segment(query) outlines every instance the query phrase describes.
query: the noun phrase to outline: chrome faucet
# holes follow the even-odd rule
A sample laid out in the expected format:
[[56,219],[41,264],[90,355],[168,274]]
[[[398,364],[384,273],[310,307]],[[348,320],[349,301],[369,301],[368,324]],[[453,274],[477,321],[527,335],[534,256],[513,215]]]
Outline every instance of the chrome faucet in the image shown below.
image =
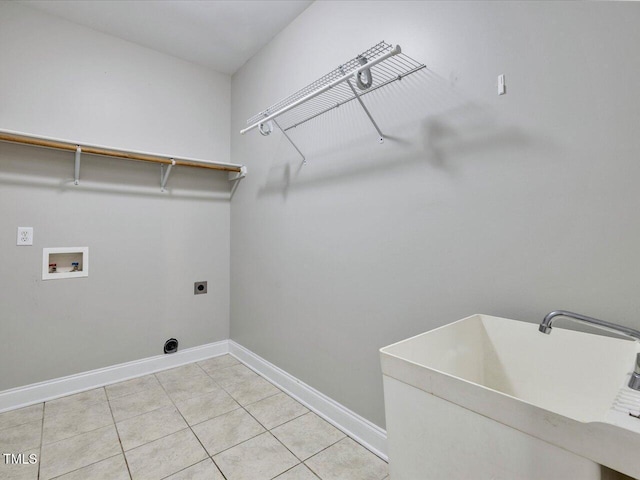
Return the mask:
[[[630,328],[622,326],[602,320],[563,310],[559,310],[551,312],[545,316],[539,327],[539,331],[546,334],[550,334],[552,329],[552,325],[556,317],[565,317],[584,324],[592,325],[601,329],[624,335],[640,341],[640,331]],[[640,391],[640,353],[637,353],[636,364],[628,385],[632,389]]]

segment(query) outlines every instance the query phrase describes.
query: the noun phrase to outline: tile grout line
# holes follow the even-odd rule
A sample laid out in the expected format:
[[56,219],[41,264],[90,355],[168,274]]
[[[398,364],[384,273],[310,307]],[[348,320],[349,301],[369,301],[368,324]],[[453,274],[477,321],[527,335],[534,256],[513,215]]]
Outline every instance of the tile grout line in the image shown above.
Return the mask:
[[303,461],[298,458],[289,448],[285,445],[269,430],[266,431],[281,445],[288,451],[292,454],[295,459],[300,461],[290,468],[280,473],[271,479],[272,480],[276,478],[284,473],[289,470],[290,470],[303,463]]
[[[221,470],[213,458],[213,455],[209,455],[209,453],[193,430],[193,427],[201,424],[218,417],[232,412],[240,408],[258,423],[265,431],[244,440],[235,445],[216,453],[217,455],[248,441],[264,433],[269,432],[274,439],[288,451],[292,454],[295,459],[300,461],[298,463],[285,471],[279,473],[276,477],[302,464],[311,471],[315,476],[319,475],[305,463],[308,460],[347,438],[353,439],[342,432],[344,436],[340,439],[317,452],[311,456],[303,460],[300,459],[285,445],[272,433],[272,430],[287,424],[308,414],[313,412],[303,405],[302,405],[307,411],[278,425],[275,426],[271,429],[268,428],[253,415],[251,413],[247,408],[248,407],[279,394],[288,395],[283,391],[274,385],[268,380],[258,373],[248,367],[242,362],[234,357],[233,357],[237,362],[236,364],[223,366],[214,369],[211,371],[218,371],[234,367],[241,365],[255,373],[257,377],[262,379],[271,385],[276,388],[277,392],[245,405],[240,404],[233,395],[231,395],[227,389],[215,380],[209,372],[202,367],[199,363],[208,360],[208,359],[193,362],[190,364],[195,364],[206,376],[212,380],[217,387],[218,387],[237,403],[238,407],[216,416],[193,425],[190,425],[178,407],[175,401],[168,393],[164,385],[157,376],[157,373],[148,374],[153,375],[161,389],[168,397],[172,405],[177,411],[192,433],[196,438],[208,456],[226,480],[226,475]],[[125,452],[122,443],[113,412],[110,402],[111,399],[107,393],[106,387],[98,387],[103,389],[105,394],[106,400],[109,407],[114,427],[115,427],[121,449],[130,478],[132,477]],[[42,452],[44,432],[44,422],[46,411],[46,402],[43,402],[43,410],[41,422],[40,455],[42,459]],[[168,407],[165,405],[149,411],[132,416],[122,420],[124,421]],[[115,397],[115,399],[122,398],[140,393],[146,389],[145,387],[139,391],[135,391],[128,394]],[[214,392],[206,392],[183,400],[185,401],[207,395]],[[204,461],[204,459],[171,474],[170,476]],[[41,472],[41,460],[38,467],[38,479],[40,478]],[[71,435],[73,436],[50,443],[53,444],[71,438],[77,435]],[[103,426],[92,430],[78,434],[79,435],[97,430],[105,427]],[[244,379],[240,382],[235,383],[231,385],[241,384],[245,381],[251,381],[248,379]],[[89,404],[88,406],[93,406],[102,402],[98,401]],[[82,468],[92,465],[99,462],[94,462],[94,463],[81,467]],[[177,432],[171,433],[160,438],[164,438]],[[114,457],[112,456],[99,461],[107,460]],[[147,442],[146,444],[140,445],[137,448],[152,442]],[[144,376],[134,378],[142,378],[148,375],[143,375]],[[67,472],[62,475],[64,475],[72,472]],[[196,376],[194,375],[188,375],[187,377],[192,376]],[[66,396],[70,397],[76,394]],[[152,440],[157,442],[158,439]],[[178,381],[181,379],[173,380]],[[295,399],[292,399],[298,403]],[[180,366],[175,369],[182,367]]]
[[[105,424],[107,425],[102,425],[83,432],[73,434],[73,435],[50,442],[46,444],[43,443],[43,446],[53,445],[61,442],[69,440],[78,436],[90,433],[95,431],[109,426],[109,424]],[[103,402],[99,402],[91,404],[90,406],[94,406],[100,403],[106,403],[110,406],[107,401]],[[113,414],[110,409],[111,416],[115,426],[115,419],[113,418]],[[60,414],[56,414],[55,417]]]
[[[300,460],[300,463],[305,465],[313,474],[322,480],[318,472],[316,472],[309,466],[305,462],[326,450],[332,447],[338,443],[348,438],[349,439],[355,442],[359,445],[359,442],[358,442],[341,430],[337,429],[343,436],[343,437],[329,445],[323,448],[309,457],[303,460]],[[312,413],[320,418],[325,422],[327,421],[323,419],[319,415],[300,403],[293,399],[295,401],[307,409],[307,412],[289,420],[273,428],[274,429],[287,424],[307,414]],[[273,434],[271,430],[267,429],[268,432],[282,445],[289,451],[293,454],[296,459],[300,459],[290,449]],[[249,406],[276,395],[274,394],[252,403],[248,404],[245,406],[240,405],[254,418],[252,414],[244,407]],[[261,378],[273,385],[270,381],[265,378],[259,373],[246,365],[244,363],[237,359],[240,363],[253,371]],[[292,398],[285,392],[276,387],[282,393],[286,395],[290,398]],[[265,429],[266,427],[259,422],[256,417],[256,421],[258,421]],[[386,480],[384,476],[382,480]],[[285,472],[281,472],[280,475]],[[274,480],[277,476],[272,479]]]
[[[23,422],[16,424],[11,425],[0,428],[0,433],[5,430],[7,430],[11,428],[14,428],[38,421],[36,420],[31,420],[29,421]],[[19,408],[14,410],[10,410],[5,412],[0,413],[0,417],[5,414],[12,413],[16,412],[23,409],[24,408],[31,408],[41,404],[44,404],[44,402],[39,402],[41,403],[34,404],[27,407]],[[44,412],[44,408],[43,406],[43,410]]]
[[[274,439],[293,455],[296,460],[301,460],[297,464],[284,472],[281,472],[270,480],[273,480],[287,471],[301,464],[305,465],[315,476],[322,480],[319,474],[306,464],[305,462],[311,458],[330,448],[340,442],[347,438],[354,440],[343,432],[339,430],[343,437],[305,459],[303,460],[299,459],[296,455],[273,434],[272,431],[265,426],[246,409],[246,407],[252,405],[268,398],[270,398],[278,394],[277,392],[276,394],[270,395],[254,402],[244,405],[240,405],[240,407],[259,423]],[[308,411],[273,428],[274,429],[284,425],[310,413],[317,414],[301,404]],[[244,443],[264,433],[263,432],[215,454],[217,455],[221,453]],[[257,372],[251,369],[258,376],[272,385],[279,390],[279,392],[291,397],[274,385],[272,383]],[[206,370],[205,373],[211,377],[214,382],[228,394],[233,397],[226,389],[212,378]],[[244,364],[240,360],[236,359],[239,363],[249,369],[249,367]],[[298,403],[295,399],[292,399]],[[323,418],[322,420],[326,422]]]
[[[301,459],[282,442],[272,431],[272,430],[280,427],[285,425],[306,415],[311,414],[318,415],[313,412],[307,408],[307,412],[291,419],[270,429],[265,426],[256,418],[248,411],[246,412],[248,413],[266,429],[266,431],[272,435],[272,437],[293,455],[299,462],[295,465],[289,469],[285,470],[285,472],[282,472],[271,479],[273,480],[287,471],[292,469],[301,464],[305,465],[305,466],[311,470],[313,474],[320,478],[319,475],[308,466],[304,463],[311,458],[317,455],[327,449],[333,446],[346,438],[350,438],[343,432],[339,431],[342,433],[343,437],[327,446],[305,459]],[[270,398],[269,396],[265,398]]]
[[[245,405],[240,404],[236,398],[223,386],[217,381],[205,370],[199,365],[198,365],[214,382],[217,385],[239,405],[240,409],[244,410],[250,417],[255,419],[258,423],[265,431],[253,436],[227,448],[216,453],[215,455],[218,455],[228,450],[244,443],[255,438],[260,435],[261,435],[270,431],[252,415],[245,407]],[[243,363],[236,359],[238,363],[224,367],[217,370],[222,370],[228,368],[235,367],[239,365],[247,366],[243,364]],[[270,397],[279,394],[275,393],[264,398],[251,403],[246,406],[253,404]],[[213,455],[211,455],[211,459],[217,467],[217,464],[213,458]],[[257,377],[264,378],[259,375],[256,373]],[[278,388],[279,393],[284,393],[279,390]],[[219,467],[218,470],[222,471]],[[237,383],[242,383],[241,381]],[[238,409],[232,410],[234,411]],[[270,383],[272,382],[267,382]],[[229,413],[231,412],[226,412]],[[209,420],[204,420],[207,421]],[[200,422],[203,423],[205,422]],[[226,480],[226,475],[225,478]]]
[[[270,398],[283,392],[278,388],[255,371],[256,376],[263,379],[276,388],[279,392],[267,396],[254,402],[244,405],[240,404],[227,389],[223,386],[210,375],[210,373],[200,366],[198,362],[195,362],[214,383],[219,387],[237,403],[241,409],[257,422],[264,430],[258,434],[250,437],[215,454],[218,455],[253,439],[257,437],[266,433],[270,433],[272,437],[274,437],[276,441],[282,445],[282,443],[272,434],[268,428],[264,425],[246,409],[246,406],[252,405],[268,398]],[[219,368],[215,370],[222,370],[242,365],[246,368],[248,368],[246,365],[237,359],[236,359],[238,363]],[[210,456],[211,460],[212,460],[218,469],[223,475],[226,480],[226,477],[215,461],[212,454]],[[198,425],[212,419],[208,419],[195,425]],[[219,416],[231,413],[230,411],[217,416]],[[300,462],[290,468],[293,468],[303,462]],[[299,459],[291,452],[295,459]],[[283,447],[290,451],[287,447],[283,445]],[[281,472],[277,475],[280,475],[285,472]],[[235,409],[231,411],[237,410],[239,409]],[[194,432],[194,435],[198,436]],[[252,372],[254,371],[250,369]],[[288,471],[288,469],[284,471]]]
[[[227,451],[246,442],[266,433],[270,433],[278,442],[294,456],[298,463],[290,468],[278,474],[281,475],[287,471],[292,469],[299,465],[303,464],[313,472],[317,476],[316,472],[313,471],[305,462],[314,456],[331,447],[343,440],[350,437],[346,436],[317,452],[312,455],[304,460],[299,459],[286,445],[282,444],[278,438],[268,429],[264,425],[260,424],[266,430],[255,435],[216,453],[215,455],[217,455]],[[186,421],[176,406],[176,409],[180,414],[187,424],[187,427],[181,429],[153,440],[141,445],[139,445],[127,451],[134,450],[149,444],[150,443],[160,440],[179,432],[189,429],[192,431],[204,449],[207,454],[207,458],[211,459],[220,472],[226,480],[227,477],[222,472],[213,458],[213,456],[208,454],[208,451],[204,447],[195,433],[190,427],[190,425]],[[51,479],[54,480],[59,477],[79,470],[112,458],[121,454],[119,453],[98,461],[97,461],[62,474]],[[203,459],[176,472],[174,472],[167,476],[161,478],[163,480],[184,470],[200,463],[207,459]],[[126,460],[126,455],[119,438],[120,443],[121,447],[122,453],[124,457],[127,468],[129,470],[127,459]],[[309,413],[314,413],[309,411],[309,412],[288,421],[277,426],[281,426],[300,417]],[[218,417],[239,409],[244,407],[240,406],[241,407],[230,411],[212,418],[216,418]],[[209,419],[204,421],[194,425],[194,426],[202,424],[212,419]],[[89,433],[98,429],[96,429],[84,433]],[[246,412],[254,418],[249,412]],[[166,406],[160,408],[168,408]],[[97,428],[105,428],[105,426]],[[118,432],[116,427],[117,432],[119,437],[119,432]],[[256,421],[260,422],[256,418]],[[157,409],[152,411],[159,410]],[[131,475],[129,471],[130,477]]]
[[[87,390],[81,391],[64,397],[60,397],[43,403],[45,404],[55,402],[88,392],[93,391],[100,389],[104,390],[106,400],[98,400],[92,401],[84,405],[84,407],[92,407],[107,400],[108,400],[108,396],[104,387],[99,387],[95,388],[91,388]],[[57,416],[67,414],[70,412],[63,412],[61,413],[51,413],[50,416]]]
[[117,457],[117,456],[121,454],[117,453],[119,454],[112,455],[108,457],[103,459],[86,465],[61,474],[51,478],[50,480],[55,480],[67,475],[78,471],[84,468],[86,468],[97,464],[97,463]]
[[[284,392],[272,383],[257,372],[252,369],[240,361],[241,360],[236,359],[238,363],[234,365],[230,365],[225,367],[221,367],[219,370],[235,367],[241,365],[248,369],[256,375],[256,377],[260,378],[268,383],[278,390],[278,392],[267,396],[258,400],[243,405],[238,402],[242,408],[256,403],[263,400]],[[237,401],[229,391],[206,371],[207,370],[202,369],[213,381],[229,395]],[[240,381],[231,385],[235,385],[243,383],[251,380],[246,378]]]
[[[302,464],[306,466],[306,464],[304,464],[304,460],[301,460],[285,445],[272,433],[271,429],[268,428],[253,415],[248,411],[246,407],[257,403],[261,401],[265,400],[281,393],[288,396],[287,394],[274,385],[268,380],[263,377],[259,373],[254,371],[258,377],[266,381],[270,384],[274,386],[279,392],[268,396],[254,402],[250,403],[246,405],[241,405],[239,406],[261,426],[265,429],[265,432],[261,432],[261,433],[250,438],[246,439],[239,443],[217,453],[216,455],[247,442],[265,433],[269,433],[274,439],[288,451],[291,453],[296,460],[300,461],[285,471],[278,473],[274,478],[273,476],[271,480],[275,479],[279,476],[292,469]],[[303,405],[302,406],[308,411],[298,416],[272,428],[277,428],[303,416],[314,412],[312,412]],[[233,398],[231,394],[205,371],[212,379],[216,384],[220,386],[225,392]],[[249,369],[245,364],[238,360],[239,364],[244,366]],[[317,476],[315,472],[310,469],[313,474]],[[333,446],[336,442],[329,446]],[[295,399],[293,400],[299,403]]]
[[105,425],[103,425],[84,432],[79,433],[57,440],[53,442],[50,442],[46,444],[43,444],[43,446],[47,446],[56,444],[65,441],[69,440],[78,436],[94,432],[98,430],[109,426],[109,424]]
[[[335,419],[333,419],[331,415],[325,412],[322,412],[322,408],[316,406],[314,407],[309,404],[303,404],[301,400],[298,400],[298,394],[282,389],[282,392],[304,406],[309,410],[320,417],[323,420],[339,430],[348,438],[349,438],[373,454],[388,465],[389,463],[388,457],[386,460],[373,450],[373,447],[367,446],[366,442],[358,440],[354,437],[351,436],[352,432]],[[280,389],[280,387],[273,383],[261,373],[259,367],[255,367],[244,363],[235,353],[229,352],[228,354],[267,381]],[[292,377],[297,383],[301,382],[298,378]],[[287,375],[292,376],[286,372],[283,372]],[[271,366],[277,368],[277,366],[273,365]],[[254,355],[252,351],[248,351]],[[323,392],[316,392],[321,394]],[[260,359],[259,355],[257,359]],[[330,397],[329,400],[333,400]]]
[[[116,421],[116,424],[121,423],[140,416],[150,413],[154,412],[163,408],[166,408],[170,405],[163,405],[145,412],[139,413]],[[142,389],[125,395],[123,395],[113,398],[113,400],[119,400],[126,397],[134,395],[139,394],[147,390],[146,387]],[[163,385],[159,379],[155,379],[158,381],[158,385],[163,391],[166,395],[166,391]],[[203,394],[194,396],[195,397],[189,397],[189,399],[193,398],[197,398],[212,392],[208,392]],[[167,394],[171,402],[175,405],[171,397]],[[155,374],[150,374],[146,375],[142,377],[151,375],[155,376]],[[135,377],[138,378],[143,378],[141,377]],[[115,422],[115,416],[114,419]]]
[[[70,473],[72,473],[82,469],[96,464],[101,462],[115,457],[121,454],[119,452],[118,454],[112,455],[103,459],[88,464],[72,470],[61,474],[54,477],[50,480],[54,480]],[[110,425],[103,425],[103,426],[90,430],[86,432],[80,433],[76,435],[52,442],[46,445],[52,445],[63,441],[68,440],[77,436],[93,432],[100,429],[108,427]],[[115,429],[118,436],[119,442],[120,442],[119,436],[111,410],[110,411]],[[94,406],[102,402],[94,402],[88,406]],[[120,443],[123,456],[124,458],[124,452]],[[43,423],[44,421],[44,414],[43,416]],[[125,465],[126,463],[126,456],[125,458]],[[97,387],[100,388],[105,388],[103,387]],[[106,390],[105,395],[106,397]],[[108,403],[108,396],[107,401]],[[128,470],[128,464],[127,467]]]
[[[106,424],[91,429],[83,432],[75,433],[67,437],[62,438],[46,443],[47,444],[42,443],[43,446],[48,445],[52,445],[64,441],[69,440],[78,436],[93,432],[102,428],[108,427],[110,424]],[[108,405],[108,402],[104,401],[106,402],[101,402],[92,404],[89,406],[93,407],[100,404],[100,403],[104,403]],[[59,415],[59,414],[52,416],[55,417]],[[113,420],[113,415],[112,418]],[[44,433],[43,436],[44,438]]]
[[[145,412],[140,413],[115,421],[115,416],[114,418],[114,422],[117,423],[127,421],[134,418],[156,411],[163,408],[165,408],[169,405],[163,405]],[[113,400],[119,400],[119,399],[134,395],[139,394],[145,391],[146,390],[142,390],[126,395],[114,398]]]
[[309,410],[308,411],[302,414],[288,420],[270,429],[267,429],[270,431],[283,426],[295,420],[299,419],[304,416],[309,414],[310,413],[315,413]]
[[47,403],[43,402],[42,407],[41,430],[40,440],[39,457],[37,477],[38,480],[40,480],[41,468],[42,462],[43,440],[44,430],[44,426],[45,412],[46,404]]
[[[310,466],[306,464],[306,460],[307,461],[318,455],[326,450],[347,439],[348,439],[355,443],[363,448],[359,443],[349,436],[345,434],[345,436],[339,440],[326,447],[304,460],[302,463],[317,476],[322,480],[319,473],[318,473]],[[389,476],[388,474],[380,480],[386,480]],[[388,463],[381,459],[381,460],[388,465]],[[373,452],[368,452],[371,453]]]
[[133,478],[130,469],[127,457],[126,457],[119,431],[117,427],[117,422],[115,421],[115,417],[112,410],[109,397],[105,387],[101,387],[105,390],[105,395],[107,398],[107,404],[108,404],[112,419],[114,428],[116,432],[118,440],[125,463],[130,480]]
[[[191,432],[203,449],[208,458],[212,461],[216,469],[222,474],[224,479],[227,480],[226,476],[224,474],[213,459],[205,447],[200,439],[194,431],[192,427],[186,419],[174,401],[166,390],[160,379],[157,379],[165,393],[169,398],[173,405],[175,409],[181,417]],[[169,476],[173,475],[177,473],[200,463],[202,460],[199,461],[182,469],[177,472],[172,472]],[[193,362],[202,371],[217,385],[218,385],[207,373],[197,362]]]
[[[291,469],[303,462],[303,461],[298,458],[290,449],[273,434],[271,430],[264,425],[255,417],[247,410],[245,408],[245,411],[261,425],[274,439],[288,451],[291,453],[296,460],[300,460],[297,464],[285,471],[285,472]],[[295,419],[292,419],[280,425],[288,423]],[[275,478],[280,475],[284,472],[280,472]],[[299,418],[303,415],[296,417]],[[270,396],[266,398],[271,398]],[[273,427],[276,428],[278,427]]]
[[[79,392],[52,400],[53,401],[69,398],[82,393],[94,390],[101,389],[104,391],[105,396],[105,400],[97,400],[83,406],[89,409],[101,403],[107,403],[115,430],[118,437],[119,444],[121,448],[121,453],[123,456],[130,479],[132,477],[127,458],[124,450],[115,418],[110,402],[112,400],[106,390],[106,386],[102,386],[94,389],[94,388]],[[175,402],[168,393],[161,381],[157,378],[156,373],[148,374],[153,375],[162,391],[167,395],[172,405],[181,416],[185,422],[187,426],[192,432],[207,454],[208,458],[210,458],[218,470],[220,470],[215,461],[208,453],[193,430],[180,411]],[[41,430],[40,435],[39,454],[38,471],[37,478],[40,480],[42,461],[42,450],[44,445],[44,424],[46,412],[46,404],[49,402],[42,402]],[[51,445],[85,434],[90,433],[109,426],[109,424],[96,427],[96,428],[48,443],[47,445]],[[96,462],[91,463],[70,471],[69,472],[65,472],[55,478],[62,476],[96,464],[100,462],[114,457],[120,454],[119,452],[118,454],[107,457]],[[165,405],[146,412],[131,416],[121,420],[121,422],[129,420],[167,407],[169,405]],[[226,390],[213,379],[197,362],[190,363],[195,365],[222,390],[226,393],[229,394]],[[119,399],[138,394],[146,390],[144,387],[143,389],[127,394],[116,397],[113,399]],[[18,427],[32,422],[23,422],[18,424],[7,427],[5,429]],[[187,400],[206,395],[212,392],[207,392],[205,393],[184,399]],[[65,413],[52,413],[51,416],[55,417],[67,414]],[[221,415],[244,407],[238,403],[238,408],[235,408],[229,412],[226,412]],[[155,441],[163,438],[178,432],[174,432],[154,440]],[[234,366],[233,364],[228,366],[222,367],[218,370]],[[148,443],[134,447],[137,448],[152,442],[146,442]],[[142,375],[144,376],[134,378],[141,378],[148,375]],[[238,361],[239,362],[235,365],[243,364]],[[202,460],[195,463],[197,464],[204,460]],[[185,468],[193,466],[191,465]],[[203,423],[204,421],[197,424]]]
[[288,472],[301,465],[308,469],[316,479],[321,480],[322,480],[320,477],[303,462],[301,462],[297,464],[274,477],[270,480],[277,480],[278,476],[280,476]]
[[[344,440],[348,438],[352,440],[352,441],[356,441],[345,435],[344,437],[328,446],[315,453],[301,462],[310,469],[312,468],[305,463],[305,462],[318,455],[328,449],[334,446]],[[319,476],[319,474],[314,471],[315,474]]]
[[[183,472],[188,469],[194,466],[207,461],[208,460],[212,460],[215,466],[215,464],[209,455],[208,457],[204,459],[199,461],[192,465],[190,465],[175,472],[170,474],[170,475],[163,477],[158,480],[165,480],[179,473]],[[223,475],[224,480],[227,480],[225,476]]]

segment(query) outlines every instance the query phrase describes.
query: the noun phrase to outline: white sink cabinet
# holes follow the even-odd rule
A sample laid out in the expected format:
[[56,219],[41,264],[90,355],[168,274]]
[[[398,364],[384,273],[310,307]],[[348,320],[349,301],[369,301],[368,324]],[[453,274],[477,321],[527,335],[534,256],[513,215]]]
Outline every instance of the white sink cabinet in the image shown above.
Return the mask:
[[628,388],[627,384],[640,346],[637,342],[557,328],[548,336],[540,333],[536,324],[483,315],[475,315],[381,349],[391,480],[503,479],[508,480],[596,480],[624,478],[619,472],[640,479],[640,420],[628,414],[640,414],[640,392]]

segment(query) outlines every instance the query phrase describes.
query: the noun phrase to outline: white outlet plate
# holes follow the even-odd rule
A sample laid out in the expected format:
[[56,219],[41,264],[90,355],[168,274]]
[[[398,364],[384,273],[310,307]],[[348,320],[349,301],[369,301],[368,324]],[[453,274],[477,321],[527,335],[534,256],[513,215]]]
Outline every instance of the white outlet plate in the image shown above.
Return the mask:
[[17,232],[17,246],[29,246],[33,245],[33,227],[18,227]]

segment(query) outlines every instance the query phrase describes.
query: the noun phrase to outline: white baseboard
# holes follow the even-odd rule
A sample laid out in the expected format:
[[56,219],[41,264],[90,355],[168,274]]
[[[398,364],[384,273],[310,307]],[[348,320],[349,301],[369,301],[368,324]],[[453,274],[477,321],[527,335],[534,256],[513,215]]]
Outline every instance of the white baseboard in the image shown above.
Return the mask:
[[7,390],[0,392],[0,413],[5,411],[23,407],[65,396],[75,393],[119,382],[141,376],[228,353],[229,349],[228,339],[217,342],[185,349],[169,355],[159,355],[64,377]]
[[385,430],[372,423],[349,409],[257,355],[234,341],[229,339],[229,353],[307,407],[381,458],[388,462],[387,447],[387,435]]
[[182,350],[172,355],[160,355],[33,384],[0,392],[0,413],[111,384],[209,358],[229,353],[267,379],[291,396],[387,462],[387,432],[354,412],[232,340],[225,340],[217,342]]

